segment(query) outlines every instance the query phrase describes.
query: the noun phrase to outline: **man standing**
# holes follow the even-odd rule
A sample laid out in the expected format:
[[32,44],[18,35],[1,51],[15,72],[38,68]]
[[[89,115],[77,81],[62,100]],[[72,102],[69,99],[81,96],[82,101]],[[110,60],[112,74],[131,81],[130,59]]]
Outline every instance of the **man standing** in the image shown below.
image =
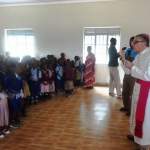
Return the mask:
[[134,62],[132,63],[128,61],[126,63],[126,68],[127,66],[130,70],[131,68],[131,74],[136,80],[134,87],[132,99],[131,113],[130,124],[130,131],[131,133],[134,137],[135,142],[141,146],[141,150],[148,150],[150,147],[150,55],[149,40],[149,36],[145,34],[138,34],[140,35],[136,35],[133,42],[134,48],[135,51],[139,53]]
[[131,37],[129,42],[130,46],[131,47],[124,50],[121,50],[120,53],[122,62],[121,64],[124,71],[125,72],[123,80],[122,98],[123,100],[123,107],[119,110],[122,111],[127,112],[128,117],[130,114],[131,105],[132,97],[133,89],[135,81],[135,80],[131,75],[131,73],[130,69],[126,68],[125,65],[125,61],[127,60],[131,62],[134,60],[137,54],[137,53],[133,48],[133,43],[134,37]]
[[114,91],[115,88],[117,93],[117,98],[120,99],[121,99],[121,87],[119,74],[118,67],[119,63],[118,62],[118,57],[120,56],[117,52],[116,46],[117,40],[115,38],[111,38],[110,43],[109,52],[108,50],[109,54],[109,65],[108,63],[110,76],[109,87],[109,95],[111,96],[115,96]]

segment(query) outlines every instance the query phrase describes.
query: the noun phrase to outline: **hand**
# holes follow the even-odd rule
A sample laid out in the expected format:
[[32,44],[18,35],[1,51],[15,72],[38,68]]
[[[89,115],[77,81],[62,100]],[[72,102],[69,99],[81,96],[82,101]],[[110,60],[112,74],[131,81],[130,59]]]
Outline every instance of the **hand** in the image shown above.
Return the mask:
[[125,59],[125,50],[124,52],[121,48],[119,52],[120,58],[120,59],[124,65]]
[[120,49],[119,53],[122,57],[123,56],[125,55],[125,51],[122,49]]
[[125,62],[125,66],[129,69],[131,69],[133,67],[133,63],[129,61],[126,60]]

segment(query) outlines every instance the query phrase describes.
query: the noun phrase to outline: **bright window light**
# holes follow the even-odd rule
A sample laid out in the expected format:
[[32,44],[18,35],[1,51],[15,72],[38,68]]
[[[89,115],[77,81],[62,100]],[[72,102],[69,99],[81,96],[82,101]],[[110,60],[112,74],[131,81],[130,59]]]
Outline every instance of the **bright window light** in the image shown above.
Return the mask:
[[83,48],[83,61],[85,61],[87,54],[87,48],[88,46],[92,46],[92,51],[95,55],[96,59],[96,64],[107,64],[108,62],[108,49],[110,44],[110,40],[112,37],[117,39],[117,43],[116,47],[118,51],[120,47],[120,29],[118,28],[85,28],[84,31]]
[[5,51],[9,53],[11,57],[19,57],[21,60],[24,56],[28,55],[34,57],[35,55],[35,36],[33,35],[33,31],[30,29],[6,29],[5,32]]

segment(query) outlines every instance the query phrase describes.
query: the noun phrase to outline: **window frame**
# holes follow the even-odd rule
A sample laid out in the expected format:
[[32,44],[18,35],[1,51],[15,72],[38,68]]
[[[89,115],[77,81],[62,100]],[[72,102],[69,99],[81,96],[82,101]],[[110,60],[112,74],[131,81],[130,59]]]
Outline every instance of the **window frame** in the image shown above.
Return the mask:
[[[86,46],[91,46],[90,42],[89,44],[86,43],[85,38],[87,36],[94,36],[95,38],[94,47],[93,45],[94,49],[92,47],[92,52],[94,53],[96,57],[97,58],[99,57],[96,56],[100,56],[99,55],[95,54],[98,52],[95,51],[97,51],[96,47],[99,45],[99,47],[102,45],[97,44],[97,36],[105,36],[105,35],[107,36],[106,39],[105,51],[106,55],[105,56],[106,58],[101,57],[103,61],[100,60],[100,58],[98,59],[96,59],[96,64],[107,64],[108,62],[108,50],[110,43],[110,38],[108,37],[116,37],[117,39],[117,43],[116,47],[118,51],[120,48],[121,35],[120,34],[120,27],[85,27],[83,31],[83,61],[85,62],[86,57],[87,53]],[[117,37],[118,36],[120,37]]]
[[[32,28],[7,28],[5,29],[4,30],[4,51],[10,53],[10,56],[13,57],[19,57],[21,60],[24,56],[29,55],[33,57],[35,56],[35,36]],[[13,54],[15,50],[12,50],[12,53],[11,50],[9,49],[8,42],[7,44],[8,40],[9,37],[7,36],[11,36],[11,34],[8,33],[9,31],[13,33],[14,32],[14,36],[15,36],[15,32],[16,32],[16,36],[24,36],[23,38],[25,39],[24,43],[26,43],[24,49],[24,50],[20,50],[20,54],[23,53],[23,55],[15,55]],[[33,36],[32,42],[32,46],[31,49],[26,47],[30,47],[29,45],[29,41],[26,40],[27,36],[31,36],[31,37]],[[21,35],[19,32],[20,30],[22,33]],[[32,52],[30,51],[32,48]],[[17,40],[16,44],[18,42]],[[26,52],[24,52],[25,49]],[[17,33],[18,30],[18,35]],[[12,35],[13,36],[13,34]]]

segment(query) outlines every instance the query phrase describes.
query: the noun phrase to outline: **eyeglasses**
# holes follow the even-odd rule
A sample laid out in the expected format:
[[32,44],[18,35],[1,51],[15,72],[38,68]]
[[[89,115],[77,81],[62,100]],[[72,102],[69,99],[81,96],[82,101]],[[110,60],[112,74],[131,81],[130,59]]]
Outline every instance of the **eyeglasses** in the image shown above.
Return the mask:
[[133,41],[133,43],[134,45],[141,42],[146,42],[142,40],[136,40],[138,41]]

